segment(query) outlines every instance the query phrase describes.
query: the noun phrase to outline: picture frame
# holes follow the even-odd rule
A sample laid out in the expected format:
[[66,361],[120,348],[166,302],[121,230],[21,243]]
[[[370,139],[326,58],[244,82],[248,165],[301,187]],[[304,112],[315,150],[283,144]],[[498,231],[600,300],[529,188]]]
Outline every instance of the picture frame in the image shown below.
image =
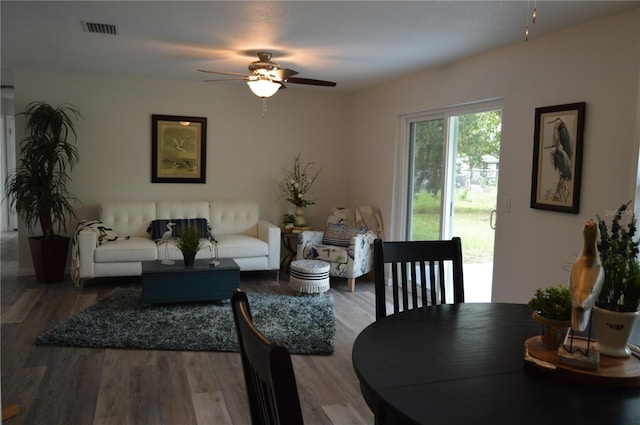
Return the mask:
[[207,118],[203,117],[160,115],[153,114],[152,119],[152,183],[206,183],[206,148]]
[[535,114],[534,144],[532,178],[531,201],[531,208],[578,214],[581,187],[583,139],[586,102],[566,104],[536,108]]

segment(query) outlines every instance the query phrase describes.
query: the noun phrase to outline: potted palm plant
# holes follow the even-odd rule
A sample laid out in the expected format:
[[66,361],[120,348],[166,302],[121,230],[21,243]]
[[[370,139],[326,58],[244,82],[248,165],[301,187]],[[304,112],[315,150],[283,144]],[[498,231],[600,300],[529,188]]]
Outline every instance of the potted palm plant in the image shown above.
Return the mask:
[[[640,303],[640,267],[638,263],[639,242],[634,239],[636,231],[636,221],[635,214],[628,209],[632,201],[622,205],[617,211],[607,211],[607,214],[613,216],[610,229],[604,220],[597,216],[600,238],[598,246],[605,275],[604,283],[593,311],[593,317],[597,340],[596,347],[602,354],[617,357],[627,357],[631,354],[627,344],[639,315],[638,310]],[[628,218],[626,226],[620,224],[623,217]]]
[[[74,105],[64,104],[56,108],[44,102],[28,103],[25,112],[18,114],[26,116],[25,129],[26,136],[21,142],[21,157],[17,169],[12,172],[6,182],[6,195],[27,227],[30,235],[29,242],[37,280],[42,283],[63,282],[70,238],[59,233],[62,229],[65,233],[68,220],[77,217],[73,205],[77,199],[67,188],[71,171],[79,158],[75,144],[78,138],[72,121],[82,116]],[[33,237],[37,222],[43,235]]]
[[534,295],[530,300],[528,304],[532,311],[533,318],[540,324],[541,342],[546,347],[557,349],[562,342],[571,323],[571,313],[572,307],[570,291],[567,286],[558,285],[548,287],[544,289],[541,288],[537,289]]
[[189,225],[183,228],[178,226],[177,233],[176,242],[178,249],[182,252],[185,266],[193,266],[196,254],[202,246],[203,242],[202,240],[203,236],[201,232],[197,226]]

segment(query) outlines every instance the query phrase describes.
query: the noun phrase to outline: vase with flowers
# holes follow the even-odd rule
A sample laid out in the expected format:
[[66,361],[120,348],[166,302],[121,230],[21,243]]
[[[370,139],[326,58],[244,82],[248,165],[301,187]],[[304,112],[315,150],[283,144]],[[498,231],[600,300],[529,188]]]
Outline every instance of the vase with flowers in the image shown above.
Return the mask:
[[[606,211],[607,215],[613,216],[610,229],[602,218],[596,215],[600,236],[598,246],[605,275],[604,284],[593,311],[594,315],[593,319],[597,338],[596,347],[602,354],[617,357],[627,357],[631,354],[627,344],[639,315],[638,310],[640,302],[640,267],[638,263],[639,241],[634,239],[636,232],[636,221],[635,214],[629,208],[631,201],[620,206],[617,211]],[[620,224],[624,217],[628,218],[626,225]]]
[[295,206],[295,219],[294,224],[297,226],[302,226],[306,224],[304,217],[304,208],[315,204],[315,200],[307,199],[308,192],[320,173],[321,169],[315,170],[312,169],[313,163],[309,162],[303,165],[300,159],[301,153],[294,157],[294,162],[292,168],[285,171],[285,177],[280,183],[280,187],[286,197],[288,202]]

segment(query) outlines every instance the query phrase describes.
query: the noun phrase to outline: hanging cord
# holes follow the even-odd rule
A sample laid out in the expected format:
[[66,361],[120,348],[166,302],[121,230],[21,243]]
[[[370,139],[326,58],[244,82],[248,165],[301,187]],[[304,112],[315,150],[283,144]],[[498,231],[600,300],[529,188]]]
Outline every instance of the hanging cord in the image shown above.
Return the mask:
[[[525,41],[528,41],[529,33],[529,27],[530,5],[530,0],[527,0],[527,8],[525,26]],[[534,0],[534,5],[532,15],[532,24],[535,24],[537,20],[537,0]]]

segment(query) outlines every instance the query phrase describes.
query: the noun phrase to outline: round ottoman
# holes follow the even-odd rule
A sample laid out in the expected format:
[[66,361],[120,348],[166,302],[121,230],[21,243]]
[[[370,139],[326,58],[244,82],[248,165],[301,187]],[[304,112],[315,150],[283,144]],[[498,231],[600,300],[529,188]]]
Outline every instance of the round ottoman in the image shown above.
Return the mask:
[[329,276],[330,265],[325,262],[317,260],[297,260],[290,263],[290,279],[289,286],[300,293],[322,293],[330,289]]

